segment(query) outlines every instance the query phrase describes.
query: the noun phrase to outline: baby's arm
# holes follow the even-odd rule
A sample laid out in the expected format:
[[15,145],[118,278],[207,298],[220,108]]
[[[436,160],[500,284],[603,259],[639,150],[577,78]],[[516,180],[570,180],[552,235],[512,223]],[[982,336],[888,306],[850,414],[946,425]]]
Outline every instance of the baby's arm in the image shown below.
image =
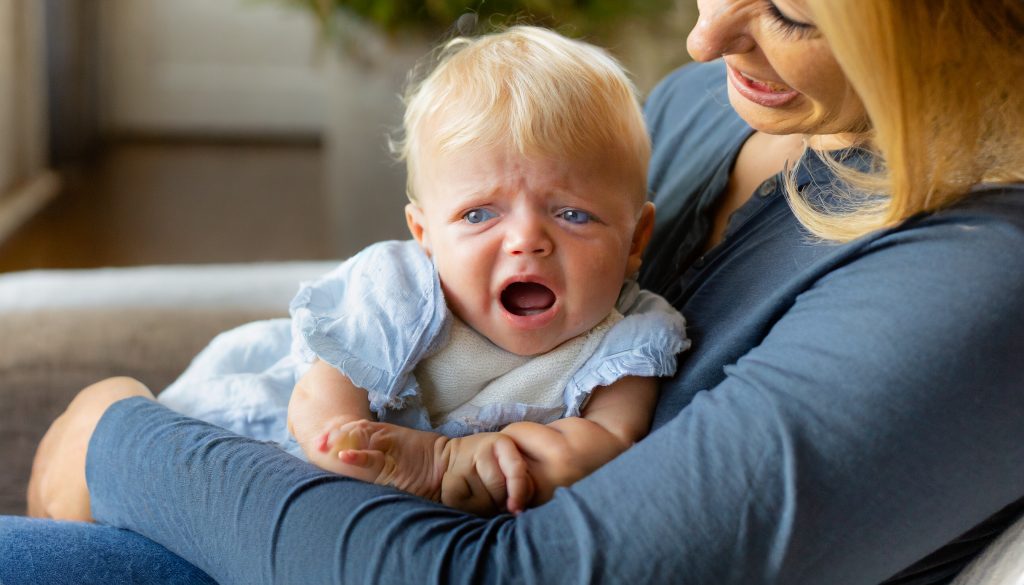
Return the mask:
[[288,408],[288,430],[297,440],[310,462],[328,470],[338,471],[337,450],[333,455],[321,449],[321,440],[329,427],[339,427],[350,422],[373,419],[366,392],[352,384],[348,377],[325,362],[316,360],[309,370],[297,383],[292,393]]
[[532,486],[522,457],[511,438],[494,432],[452,440],[442,435],[374,421],[365,390],[357,387],[341,372],[318,359],[296,385],[289,404],[288,419],[289,430],[299,443],[310,462],[326,470],[372,483],[387,485],[471,512],[485,514],[508,508],[519,512],[530,499]]
[[609,386],[596,389],[580,416],[561,419],[545,425],[531,422],[512,423],[497,433],[482,433],[451,440],[448,446],[449,461],[442,483],[442,501],[448,505],[481,514],[491,513],[505,509],[515,513],[550,500],[556,487],[567,486],[589,474],[624,451],[648,432],[657,396],[657,382],[655,378],[625,377]]
[[569,485],[589,474],[624,451],[648,432],[657,398],[657,379],[633,376],[621,379],[609,386],[596,389],[579,417],[568,417],[545,425],[529,422],[512,423],[500,432],[512,438],[527,461],[528,471],[534,483],[534,495],[529,505],[534,506],[550,500],[556,487]]
[[511,438],[501,433],[487,432],[451,439],[446,447],[447,465],[441,482],[441,501],[448,506],[481,515],[490,515],[504,511],[518,513],[524,511],[532,499],[534,487],[525,458]]
[[448,462],[447,436],[374,421],[366,391],[354,385],[349,378],[327,363],[317,360],[297,383],[290,400],[288,412],[288,429],[299,443],[310,462],[326,470],[372,483],[390,485],[420,496],[436,500],[440,498],[441,479]]

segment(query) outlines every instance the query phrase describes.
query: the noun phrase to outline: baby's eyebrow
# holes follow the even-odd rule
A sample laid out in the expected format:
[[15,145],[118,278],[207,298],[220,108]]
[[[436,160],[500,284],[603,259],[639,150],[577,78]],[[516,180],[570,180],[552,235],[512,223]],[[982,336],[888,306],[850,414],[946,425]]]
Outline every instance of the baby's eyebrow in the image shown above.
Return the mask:
[[492,199],[487,192],[472,191],[465,193],[450,193],[446,198],[448,202],[454,206],[460,207],[480,205]]
[[464,204],[494,199],[501,195],[501,190],[500,186],[496,185],[488,188],[476,189],[469,189],[461,192],[456,189],[446,190],[447,198],[455,202]]
[[548,191],[547,195],[552,198],[563,200],[568,204],[572,204],[584,206],[589,205],[593,205],[595,202],[589,191],[584,191],[561,188],[556,188]]

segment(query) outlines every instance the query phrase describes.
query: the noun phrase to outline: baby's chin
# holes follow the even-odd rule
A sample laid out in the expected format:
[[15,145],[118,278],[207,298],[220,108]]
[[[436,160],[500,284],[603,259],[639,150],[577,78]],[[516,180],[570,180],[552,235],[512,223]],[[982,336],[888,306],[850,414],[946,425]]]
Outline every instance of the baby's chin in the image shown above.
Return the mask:
[[488,336],[492,343],[509,352],[524,357],[532,357],[549,353],[565,343],[592,329],[592,327],[578,327],[569,329],[560,323],[556,330],[553,323],[551,327],[529,331],[525,331],[510,327],[506,328],[494,337]]
[[506,351],[522,357],[533,357],[547,354],[565,342],[565,340],[560,340],[556,342],[538,343],[521,342],[509,343],[496,343],[496,345]]
[[492,309],[498,311],[476,318],[463,314],[453,308],[453,312],[464,322],[499,348],[521,357],[532,357],[548,353],[570,340],[589,331],[602,320],[604,315],[592,323],[571,323],[564,304],[553,294],[546,300],[530,291],[519,291],[523,294],[505,294]]
[[575,336],[567,332],[558,331],[552,326],[537,329],[525,330],[499,319],[498,322],[480,323],[484,328],[476,327],[471,321],[463,320],[492,343],[503,350],[522,357],[531,357],[545,354],[558,347],[568,339]]

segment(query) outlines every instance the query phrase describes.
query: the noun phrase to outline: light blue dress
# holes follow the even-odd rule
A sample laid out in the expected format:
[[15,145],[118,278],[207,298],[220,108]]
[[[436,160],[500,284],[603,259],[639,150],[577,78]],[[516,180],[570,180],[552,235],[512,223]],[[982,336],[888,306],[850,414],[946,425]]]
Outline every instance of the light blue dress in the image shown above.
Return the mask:
[[286,429],[287,407],[293,386],[317,358],[339,369],[357,386],[367,390],[371,409],[381,421],[458,436],[497,428],[521,419],[544,423],[561,417],[577,415],[593,389],[627,376],[662,377],[675,373],[678,353],[689,347],[683,317],[660,296],[641,290],[633,280],[625,283],[615,308],[624,316],[612,324],[573,372],[568,372],[560,403],[553,413],[551,408],[510,399],[478,410],[475,419],[450,420],[438,426],[432,423],[423,401],[423,390],[414,372],[419,363],[447,345],[455,318],[445,304],[436,268],[414,241],[391,241],[372,245],[316,281],[303,283],[290,306],[291,318],[252,322],[219,335],[196,357],[182,376],[158,396],[160,401],[172,409],[253,438],[277,442],[300,458],[302,451]]

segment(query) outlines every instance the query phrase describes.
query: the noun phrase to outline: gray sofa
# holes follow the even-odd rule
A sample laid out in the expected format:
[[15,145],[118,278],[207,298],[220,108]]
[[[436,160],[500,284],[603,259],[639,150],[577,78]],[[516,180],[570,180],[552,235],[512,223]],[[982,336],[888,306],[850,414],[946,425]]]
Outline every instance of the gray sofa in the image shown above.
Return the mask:
[[79,389],[111,375],[129,375],[145,382],[155,393],[167,386],[214,335],[231,327],[254,320],[286,315],[288,303],[301,280],[315,277],[336,265],[332,262],[149,267],[129,269],[34,271],[0,275],[0,458],[4,471],[0,476],[0,514],[22,514],[25,509],[25,488],[36,444],[49,425]]
[[[147,267],[125,269],[34,271],[0,275],[0,458],[5,472],[0,476],[0,514],[23,514],[25,507],[25,489],[35,447],[45,430],[78,390],[106,376],[127,375],[140,379],[158,393],[182,371],[194,355],[218,332],[252,320],[282,316],[300,281],[320,275],[334,266],[335,262],[292,262],[286,263]],[[1024,518],[998,540],[955,581],[961,585],[1024,585]]]

